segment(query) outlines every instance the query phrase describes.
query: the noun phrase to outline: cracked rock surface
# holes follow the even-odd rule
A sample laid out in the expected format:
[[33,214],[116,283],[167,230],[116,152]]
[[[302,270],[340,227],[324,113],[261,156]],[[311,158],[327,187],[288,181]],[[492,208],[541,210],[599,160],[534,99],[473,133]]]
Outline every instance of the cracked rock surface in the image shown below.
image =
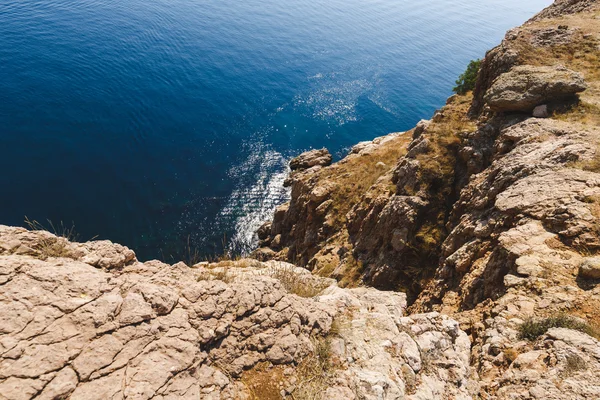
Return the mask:
[[102,242],[82,244],[66,243],[75,250],[70,257],[41,259],[13,253],[24,246],[36,248],[38,241],[52,237],[46,232],[35,232],[1,226],[0,243],[4,250],[0,256],[0,399],[54,398],[89,399],[132,398],[237,398],[243,392],[234,378],[263,360],[274,364],[289,363],[312,351],[310,336],[328,331],[335,312],[330,306],[286,293],[277,280],[259,273],[235,283],[206,279],[204,268],[192,269],[181,263],[172,266],[155,261],[146,263],[137,262],[131,251],[121,246]]
[[[0,399],[250,399],[254,397],[242,378],[245,371],[251,371],[260,364],[294,367],[313,352],[315,337],[328,337],[337,366],[326,394],[327,399],[424,399],[451,393],[458,398],[468,397],[470,340],[454,320],[436,313],[404,317],[406,297],[403,293],[383,292],[370,288],[341,289],[330,279],[313,276],[309,271],[283,262],[242,260],[227,265],[202,263],[191,268],[183,264],[168,265],[158,261],[138,262],[130,249],[108,242],[73,243],[45,232],[0,226]],[[280,279],[290,280],[295,275],[304,283],[316,282],[325,289],[318,297],[304,298],[288,292]],[[60,257],[48,256],[49,246],[61,242]],[[336,332],[331,332],[334,319],[339,320]]]

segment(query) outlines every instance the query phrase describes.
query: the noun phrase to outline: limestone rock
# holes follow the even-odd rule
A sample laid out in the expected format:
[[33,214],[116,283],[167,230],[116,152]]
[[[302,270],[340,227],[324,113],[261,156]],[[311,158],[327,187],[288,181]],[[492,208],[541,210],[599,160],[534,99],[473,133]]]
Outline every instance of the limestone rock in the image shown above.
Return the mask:
[[[311,336],[325,333],[330,329],[334,310],[326,304],[287,293],[271,270],[285,266],[240,261],[240,275],[208,265],[189,268],[181,263],[172,266],[158,262],[140,263],[131,257],[121,257],[123,248],[115,246],[113,251],[99,251],[111,246],[107,243],[81,245],[97,256],[91,266],[87,255],[78,260],[70,258],[49,258],[42,260],[31,255],[0,254],[0,276],[4,277],[0,299],[0,396],[7,399],[68,397],[75,399],[118,397],[148,398],[155,397],[184,397],[207,398],[209,392],[214,392],[217,398],[244,398],[243,388],[234,381],[242,372],[260,362],[288,363],[298,360],[312,351]],[[6,244],[24,235],[34,248],[37,240],[47,240],[49,234],[0,226],[0,244]],[[119,268],[109,268],[128,258],[130,263]]]
[[[342,313],[338,318],[339,329],[336,340],[337,355],[343,363],[335,374],[338,385],[327,392],[331,399],[387,399],[404,398],[408,399],[469,398],[470,376],[469,358],[470,340],[454,320],[437,313],[421,314],[403,318],[403,311],[406,306],[406,295],[398,293],[385,292],[364,288],[345,290],[332,286],[319,298],[320,302],[330,304],[339,309],[351,309],[352,313]],[[350,393],[357,397],[345,397]]]
[[327,149],[317,149],[305,152],[290,161],[290,167],[292,171],[300,170],[304,170],[312,167],[319,166],[326,166],[331,164],[332,159],[331,155]]
[[600,279],[600,257],[594,257],[587,259],[583,262],[579,268],[579,274],[582,278],[591,279]]
[[497,78],[485,95],[485,101],[492,110],[501,112],[516,111],[530,111],[542,103],[564,99],[583,91],[587,88],[582,76],[578,73],[562,67],[540,67],[524,65],[515,67]]

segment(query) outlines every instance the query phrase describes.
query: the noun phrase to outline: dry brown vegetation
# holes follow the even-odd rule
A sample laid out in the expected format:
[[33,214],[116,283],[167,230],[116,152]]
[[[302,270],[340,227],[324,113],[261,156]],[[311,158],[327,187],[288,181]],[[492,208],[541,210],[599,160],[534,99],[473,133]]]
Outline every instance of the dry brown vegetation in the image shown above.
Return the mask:
[[361,278],[364,272],[365,268],[364,264],[353,256],[351,251],[349,251],[345,259],[343,276],[339,282],[340,287],[348,287],[350,288],[359,286],[362,282]]
[[272,268],[269,273],[274,278],[279,280],[281,284],[287,292],[295,294],[301,297],[306,297],[308,298],[317,296],[323,292],[323,290],[329,286],[327,283],[318,278],[316,278],[309,274],[299,274],[295,272],[292,266],[281,266]]
[[[416,188],[403,188],[409,196],[418,194],[429,200],[430,204],[424,220],[415,236],[415,242],[412,246],[420,259],[425,260],[428,254],[436,255],[446,235],[445,226],[449,207],[448,203],[455,192],[455,180],[457,161],[457,153],[461,144],[462,134],[476,130],[475,122],[469,119],[467,114],[472,98],[472,93],[462,96],[457,96],[453,102],[442,109],[441,117],[435,118],[428,128],[426,134],[429,141],[429,151],[416,156],[420,166],[417,178],[420,185]],[[425,278],[426,271],[423,267],[411,272],[418,279]]]
[[[333,200],[330,213],[334,219],[331,223],[336,226],[343,226],[346,222],[346,215],[360,200],[363,194],[380,178],[396,165],[399,158],[406,154],[406,149],[411,140],[410,134],[406,133],[393,139],[369,154],[349,157],[321,171],[317,179],[322,182],[329,181],[336,182],[329,199]],[[393,191],[394,187],[389,178],[388,185],[382,185],[388,190]],[[379,163],[384,163],[385,167]]]
[[324,394],[329,385],[332,374],[336,366],[331,354],[330,342],[328,338],[313,338],[314,352],[302,360],[296,368],[297,384],[291,394],[292,400],[325,400]]
[[71,253],[68,248],[68,243],[72,241],[76,241],[78,236],[75,232],[74,223],[70,226],[65,225],[62,221],[56,225],[49,220],[47,221],[48,226],[45,225],[35,220],[31,220],[25,216],[25,223],[28,228],[33,231],[43,231],[52,233],[54,236],[49,236],[38,241],[33,249],[37,258],[44,260],[51,258],[72,258],[76,260],[77,256]]
[[244,372],[241,381],[249,392],[251,400],[282,400],[280,383],[284,381],[284,366],[274,366],[268,362],[259,363],[259,364],[250,370]]
[[[582,101],[573,107],[562,111],[556,112],[554,118],[571,122],[576,122],[596,126],[600,125],[600,41],[597,37],[597,33],[600,32],[600,19],[587,16],[575,15],[549,20],[542,20],[528,26],[525,34],[515,45],[519,55],[521,64],[540,65],[561,65],[578,72],[582,73],[589,86],[587,90],[580,95]],[[531,35],[530,30],[542,28],[557,27],[559,24],[579,29],[573,35],[572,41],[567,44],[543,47],[533,46],[530,42]]]
[[595,172],[600,173],[600,143],[597,146],[596,152],[593,158],[588,160],[577,161],[570,164],[569,166],[587,171]]
[[[242,376],[241,381],[245,386],[250,394],[252,400],[280,400],[284,398],[294,400],[325,400],[324,394],[329,386],[331,377],[337,366],[331,355],[329,338],[316,337],[312,339],[314,351],[302,359],[294,369],[292,375],[286,375],[286,366],[275,366],[268,362],[261,363],[252,369],[244,372]],[[284,390],[289,390],[288,395],[281,395]]]

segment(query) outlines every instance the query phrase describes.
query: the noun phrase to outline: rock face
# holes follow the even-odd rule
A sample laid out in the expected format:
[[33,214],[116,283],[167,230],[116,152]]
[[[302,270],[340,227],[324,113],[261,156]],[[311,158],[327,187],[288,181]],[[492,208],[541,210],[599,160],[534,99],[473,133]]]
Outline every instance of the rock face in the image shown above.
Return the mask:
[[290,169],[293,171],[300,170],[304,170],[312,167],[319,166],[326,166],[331,164],[332,159],[331,155],[327,149],[316,149],[303,153],[290,161]]
[[484,99],[491,110],[500,112],[517,111],[529,112],[537,106],[552,101],[562,100],[585,90],[587,86],[580,74],[565,68],[555,67],[538,67],[525,65],[515,67],[497,78],[487,92]]
[[[364,399],[421,398],[447,392],[467,397],[469,340],[456,321],[435,313],[403,318],[406,302],[405,294],[381,292],[366,288],[348,290],[337,287],[333,281],[312,276],[308,271],[282,262],[261,263],[252,260],[215,264],[204,263],[192,268],[182,264],[168,265],[157,261],[139,263],[129,249],[105,241],[81,244],[64,242],[69,249],[92,248],[96,256],[73,252],[67,257],[44,257],[18,254],[23,247],[38,248],[49,240],[63,240],[48,233],[0,226],[0,275],[2,291],[0,298],[0,399],[100,399],[113,398],[252,399],[254,395],[244,376],[260,364],[269,363],[274,374],[279,366],[294,365],[314,352],[314,337],[321,337],[331,342],[331,360],[337,367],[329,373],[326,399]],[[321,296],[306,298],[290,293],[290,282],[326,288]],[[302,376],[296,377],[293,369],[281,382],[283,393],[294,394],[294,381],[302,389]],[[116,267],[117,254],[128,254],[129,261]],[[448,365],[452,365],[453,381],[446,378]],[[332,322],[338,319],[337,333],[332,333]]]
[[[192,269],[180,263],[172,266],[158,262],[140,263],[133,259],[118,270],[99,269],[101,265],[111,265],[115,254],[123,252],[124,247],[104,242],[87,244],[95,249],[101,246],[105,252],[97,257],[53,258],[42,260],[5,251],[0,257],[0,273],[3,281],[0,302],[2,321],[0,335],[0,392],[3,399],[40,398],[101,399],[114,398],[236,398],[240,388],[232,379],[259,362],[267,360],[275,364],[288,363],[311,352],[310,336],[330,330],[334,310],[319,303],[287,294],[277,280],[259,274],[239,282],[228,283],[208,278],[205,268]],[[0,244],[26,242],[31,245],[49,235],[16,228],[0,227]]]
[[542,11],[532,18],[531,21],[536,21],[545,19],[561,17],[562,16],[586,12],[587,11],[597,10],[598,5],[596,0],[556,0],[553,4]]
[[[422,121],[405,135],[412,137],[395,162],[379,161],[390,168],[365,186],[348,186],[345,179],[367,169],[357,160],[392,148],[394,140],[380,147],[371,142],[356,144],[344,160],[318,171],[292,177],[292,200],[278,210],[263,245],[275,253],[274,257],[308,267],[313,273],[334,278],[348,286],[367,284],[381,289],[406,291],[409,312],[448,315],[459,322],[471,341],[469,395],[487,399],[569,398],[594,399],[598,397],[599,360],[593,347],[598,345],[600,313],[600,281],[597,258],[600,251],[600,82],[597,65],[600,58],[599,2],[567,0],[557,2],[522,26],[508,32],[502,44],[485,55],[473,94],[454,96],[428,121]],[[349,194],[351,208],[340,208],[340,186]],[[558,316],[567,315],[577,321],[565,327]],[[527,337],[528,323],[540,331]],[[441,398],[435,390],[419,398]],[[362,331],[355,329],[352,335],[360,337]]]

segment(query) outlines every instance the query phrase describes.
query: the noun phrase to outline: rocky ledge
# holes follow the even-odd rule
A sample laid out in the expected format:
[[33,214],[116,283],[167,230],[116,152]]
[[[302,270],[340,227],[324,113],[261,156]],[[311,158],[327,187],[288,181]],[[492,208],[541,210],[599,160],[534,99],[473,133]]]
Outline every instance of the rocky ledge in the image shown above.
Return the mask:
[[[286,263],[245,260],[202,263],[189,267],[182,263],[169,265],[156,261],[140,263],[129,248],[107,242],[73,243],[45,232],[0,226],[0,398],[9,399],[176,399],[229,399],[312,398],[323,393],[326,399],[433,398],[449,393],[464,399],[471,385],[469,363],[470,341],[457,322],[436,312],[405,317],[406,297],[403,293],[383,292],[371,288],[340,289],[332,279],[314,277],[306,270]],[[60,256],[51,253],[60,248]]]

